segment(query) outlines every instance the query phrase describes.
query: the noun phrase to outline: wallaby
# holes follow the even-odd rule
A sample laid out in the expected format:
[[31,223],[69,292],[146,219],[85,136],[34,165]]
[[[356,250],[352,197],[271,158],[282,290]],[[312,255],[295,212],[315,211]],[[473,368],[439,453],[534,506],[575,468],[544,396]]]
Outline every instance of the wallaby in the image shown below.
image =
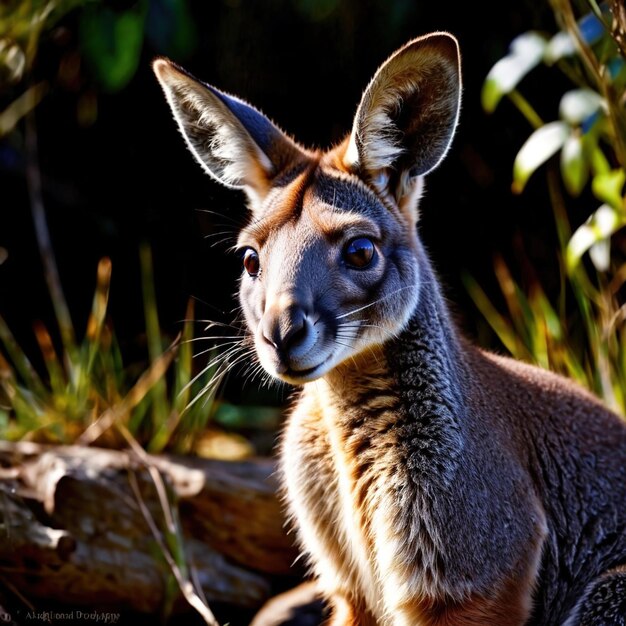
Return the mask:
[[259,361],[272,376],[302,388],[286,424],[281,446],[281,471],[287,506],[319,587],[332,608],[330,623],[336,626],[504,625],[624,625],[626,617],[626,425],[589,393],[560,376],[474,348],[457,330],[417,232],[418,206],[425,176],[438,166],[448,151],[459,116],[461,87],[459,50],[455,37],[440,31],[408,42],[380,67],[363,94],[350,135],[330,151],[308,150],[298,145],[252,106],[199,81],[166,59],[156,59],[153,67],[188,147],[206,171],[219,182],[247,193],[251,219],[237,239],[244,258],[239,297]]

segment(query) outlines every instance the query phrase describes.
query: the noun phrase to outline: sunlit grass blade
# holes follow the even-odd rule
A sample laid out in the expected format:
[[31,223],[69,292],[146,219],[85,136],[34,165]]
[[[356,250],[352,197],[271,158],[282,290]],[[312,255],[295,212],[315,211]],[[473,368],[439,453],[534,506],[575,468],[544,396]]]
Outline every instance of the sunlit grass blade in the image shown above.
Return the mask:
[[97,282],[93,300],[92,307],[88,321],[83,345],[87,353],[86,360],[86,375],[91,374],[96,356],[101,351],[102,347],[100,340],[107,311],[111,280],[112,266],[110,259],[105,257],[99,261],[97,272]]
[[53,344],[52,338],[44,325],[40,322],[36,322],[34,327],[35,337],[39,346],[46,368],[52,393],[56,397],[60,398],[66,395],[67,380],[64,369],[63,364],[59,359]]
[[497,310],[493,305],[484,291],[470,274],[464,273],[462,277],[463,282],[472,300],[504,346],[510,353],[519,357],[522,355],[529,356],[526,349],[511,325]]
[[2,111],[0,111],[0,137],[4,137],[10,133],[20,121],[24,117],[30,113],[41,101],[50,88],[46,82],[40,82],[27,89],[25,92],[15,99]]
[[533,329],[528,303],[526,297],[512,277],[509,270],[501,256],[496,255],[494,262],[494,270],[509,313],[509,317],[517,334],[524,346],[531,346]]
[[148,427],[150,421],[148,417],[152,406],[152,397],[148,394],[138,402],[128,416],[127,427],[130,432],[139,440],[144,441],[144,431],[147,430],[149,437],[151,432]]
[[212,419],[216,409],[215,397],[223,376],[221,364],[226,362],[223,355],[218,352],[217,348],[213,348],[209,351],[207,363],[196,376],[185,384],[183,393],[186,397],[184,404],[180,404],[180,415],[181,419],[179,431],[175,440],[175,450],[180,453],[187,453],[193,449],[198,438]]
[[8,327],[4,319],[0,315],[0,342],[6,351],[12,365],[26,386],[38,395],[45,395],[46,391],[43,383],[30,361],[18,343]]
[[101,367],[107,382],[107,389],[106,396],[109,400],[109,404],[113,404],[121,399],[120,395],[126,387],[127,377],[126,370],[124,363],[123,355],[115,334],[107,325],[104,325],[101,334],[101,350],[98,354],[98,357],[101,361]]
[[[106,322],[112,270],[110,259],[102,259],[98,266],[97,280],[85,334],[79,346],[72,343],[70,355],[63,341],[58,341],[59,328],[54,337],[42,323],[35,324],[35,336],[43,357],[45,372],[39,375],[4,322],[0,317],[0,436],[15,438],[27,437],[47,442],[88,444],[98,439],[102,445],[119,445],[117,432],[108,430],[112,424],[123,424],[149,451],[160,452],[169,449],[185,453],[191,451],[214,412],[213,398],[220,378],[214,372],[226,363],[228,355],[213,347],[209,348],[208,365],[195,374],[193,354],[193,302],[189,303],[181,335],[164,353],[165,339],[160,329],[149,248],[141,251],[141,261],[149,368],[142,372],[125,366],[115,334]],[[165,377],[171,372],[172,387],[169,393]],[[178,357],[170,371],[175,353]]]
[[187,305],[185,320],[181,337],[178,355],[175,364],[175,375],[172,393],[174,409],[180,414],[188,402],[191,391],[188,385],[192,377],[193,357],[192,342],[194,327],[194,302],[191,298]]
[[[153,273],[152,255],[150,248],[144,244],[140,249],[140,256],[145,323],[149,357],[152,364],[160,357],[163,350],[162,338],[157,309]],[[152,430],[157,433],[166,423],[169,417],[167,397],[167,387],[165,377],[155,382],[150,392],[152,400],[151,409]]]
[[190,383],[193,369],[193,357],[192,344],[194,325],[194,300],[189,300],[182,332],[177,342],[178,354],[173,366],[173,384],[171,394],[171,402],[169,418],[162,423],[149,444],[149,449],[153,452],[161,451],[168,445],[178,452],[188,452],[187,436],[193,429],[193,416],[188,414],[183,417],[184,410],[188,403],[192,391]]
[[79,445],[88,445],[96,440],[108,429],[117,423],[123,425],[127,423],[132,410],[140,404],[147,395],[151,393],[156,385],[162,381],[175,355],[175,348],[172,347],[159,355],[120,402],[105,411],[78,439]]

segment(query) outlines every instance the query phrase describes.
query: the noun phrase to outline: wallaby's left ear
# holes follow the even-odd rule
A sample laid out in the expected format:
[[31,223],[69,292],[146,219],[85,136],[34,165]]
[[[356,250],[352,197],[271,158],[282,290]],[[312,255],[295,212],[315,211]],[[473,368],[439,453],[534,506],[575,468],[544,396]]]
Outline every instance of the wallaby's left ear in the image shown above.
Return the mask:
[[152,65],[188,147],[207,173],[226,186],[244,189],[253,200],[262,199],[269,189],[274,178],[287,168],[307,158],[303,151],[268,119],[252,106],[237,98],[199,81],[177,65],[165,59],[157,59]]
[[461,92],[460,54],[457,41],[452,35],[441,32],[418,38],[410,42],[393,54],[379,69],[366,89],[358,108],[344,161],[345,166],[391,193],[399,199],[411,189],[414,178],[429,173],[442,161],[451,143],[459,115]]

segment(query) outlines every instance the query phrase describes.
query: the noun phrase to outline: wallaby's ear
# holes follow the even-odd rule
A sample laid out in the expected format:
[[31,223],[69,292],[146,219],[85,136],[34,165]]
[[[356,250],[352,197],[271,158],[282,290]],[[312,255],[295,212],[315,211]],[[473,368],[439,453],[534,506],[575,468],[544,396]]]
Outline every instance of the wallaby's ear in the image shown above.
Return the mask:
[[153,69],[161,85],[182,134],[189,148],[206,172],[226,186],[245,189],[253,198],[263,197],[268,190],[272,179],[289,165],[306,157],[304,153],[281,131],[260,112],[240,99],[233,97],[197,80],[181,68],[168,60],[160,58],[154,61]]
[[461,87],[460,58],[457,40],[448,33],[433,33],[410,42],[393,54],[379,69],[366,89],[357,111],[344,162],[348,168],[388,191],[398,199],[411,190],[414,179],[431,171],[442,161],[449,147],[456,127],[460,106]]

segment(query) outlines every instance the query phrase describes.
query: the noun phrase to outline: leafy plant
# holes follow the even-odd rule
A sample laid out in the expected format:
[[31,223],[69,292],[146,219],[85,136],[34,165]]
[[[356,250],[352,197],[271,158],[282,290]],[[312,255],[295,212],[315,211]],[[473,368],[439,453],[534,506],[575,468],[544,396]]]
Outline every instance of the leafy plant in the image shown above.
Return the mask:
[[[626,313],[622,288],[626,279],[626,265],[622,264],[622,250],[615,248],[613,236],[626,224],[626,106],[626,13],[618,0],[599,5],[593,0],[587,2],[589,12],[577,20],[571,0],[550,0],[555,17],[562,30],[552,37],[536,32],[524,33],[513,41],[508,55],[496,63],[487,76],[482,93],[483,108],[488,112],[493,112],[506,95],[533,127],[533,131],[518,153],[513,166],[513,192],[522,193],[529,179],[540,166],[547,164],[547,188],[555,217],[560,247],[558,254],[562,274],[561,291],[556,303],[552,303],[535,277],[526,291],[519,285],[501,259],[496,260],[496,273],[507,307],[507,314],[500,313],[473,279],[466,276],[466,284],[473,299],[505,347],[514,355],[571,376],[603,397],[612,408],[626,414]],[[518,89],[523,78],[541,63],[561,71],[571,82],[573,88],[563,93],[558,106],[559,120],[545,122]],[[597,204],[589,208],[587,220],[572,233],[568,213],[568,198],[595,198]],[[560,152],[559,175],[551,157]],[[591,263],[584,258],[588,251]]]

